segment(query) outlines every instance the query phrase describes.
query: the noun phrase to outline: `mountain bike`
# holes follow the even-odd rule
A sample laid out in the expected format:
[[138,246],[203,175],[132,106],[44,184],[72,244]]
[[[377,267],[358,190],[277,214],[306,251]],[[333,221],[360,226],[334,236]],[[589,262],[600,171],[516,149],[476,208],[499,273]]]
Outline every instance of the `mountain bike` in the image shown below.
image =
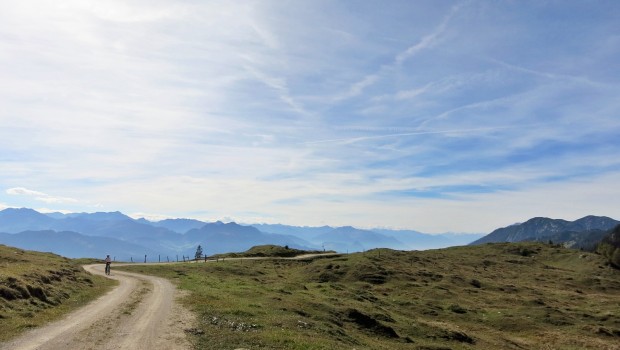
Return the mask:
[[111,265],[111,263],[106,263],[105,269],[105,273],[106,275],[110,275]]

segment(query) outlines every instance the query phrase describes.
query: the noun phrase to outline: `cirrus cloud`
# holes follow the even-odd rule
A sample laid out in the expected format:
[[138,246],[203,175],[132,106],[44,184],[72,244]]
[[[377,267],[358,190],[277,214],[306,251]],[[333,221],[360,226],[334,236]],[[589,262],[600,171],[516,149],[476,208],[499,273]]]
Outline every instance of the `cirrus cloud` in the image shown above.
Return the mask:
[[79,201],[73,198],[53,196],[42,192],[21,187],[16,187],[14,188],[10,188],[6,190],[6,193],[10,195],[25,196],[34,197],[35,200],[47,203],[55,204],[72,203],[76,203]]

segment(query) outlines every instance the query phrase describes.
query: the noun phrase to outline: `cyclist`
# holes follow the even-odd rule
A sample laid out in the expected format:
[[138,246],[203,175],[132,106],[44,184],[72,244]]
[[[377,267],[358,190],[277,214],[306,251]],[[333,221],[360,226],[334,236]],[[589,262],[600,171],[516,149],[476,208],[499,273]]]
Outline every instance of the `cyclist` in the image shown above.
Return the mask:
[[110,275],[110,271],[111,261],[110,255],[107,255],[105,262],[106,266],[105,267],[105,271],[106,275]]

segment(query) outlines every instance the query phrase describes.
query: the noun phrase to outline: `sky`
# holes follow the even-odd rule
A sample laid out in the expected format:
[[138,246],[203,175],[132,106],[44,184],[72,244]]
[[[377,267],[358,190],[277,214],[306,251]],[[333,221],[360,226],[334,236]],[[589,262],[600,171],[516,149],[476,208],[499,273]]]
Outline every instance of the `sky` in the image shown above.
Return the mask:
[[26,207],[45,212],[84,212],[115,211],[150,219],[177,218],[315,226],[321,225],[412,229],[427,233],[458,232],[484,233],[538,216],[574,220],[590,214],[620,218],[620,1],[519,1],[301,0],[219,1],[22,0],[0,2],[0,208]]

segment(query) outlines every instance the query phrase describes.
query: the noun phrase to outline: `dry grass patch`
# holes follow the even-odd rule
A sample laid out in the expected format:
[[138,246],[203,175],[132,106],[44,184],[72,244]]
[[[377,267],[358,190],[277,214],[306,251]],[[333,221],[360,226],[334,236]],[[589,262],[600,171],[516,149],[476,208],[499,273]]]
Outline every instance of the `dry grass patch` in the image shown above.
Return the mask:
[[425,251],[402,252],[383,249],[332,258],[300,261],[278,259],[249,261],[228,259],[224,262],[131,267],[132,270],[165,276],[192,293],[184,301],[198,316],[195,335],[197,349],[337,349],[538,349],[552,346],[556,349],[617,349],[620,340],[620,272],[607,266],[601,256],[542,244],[522,243],[516,244],[496,244]]

